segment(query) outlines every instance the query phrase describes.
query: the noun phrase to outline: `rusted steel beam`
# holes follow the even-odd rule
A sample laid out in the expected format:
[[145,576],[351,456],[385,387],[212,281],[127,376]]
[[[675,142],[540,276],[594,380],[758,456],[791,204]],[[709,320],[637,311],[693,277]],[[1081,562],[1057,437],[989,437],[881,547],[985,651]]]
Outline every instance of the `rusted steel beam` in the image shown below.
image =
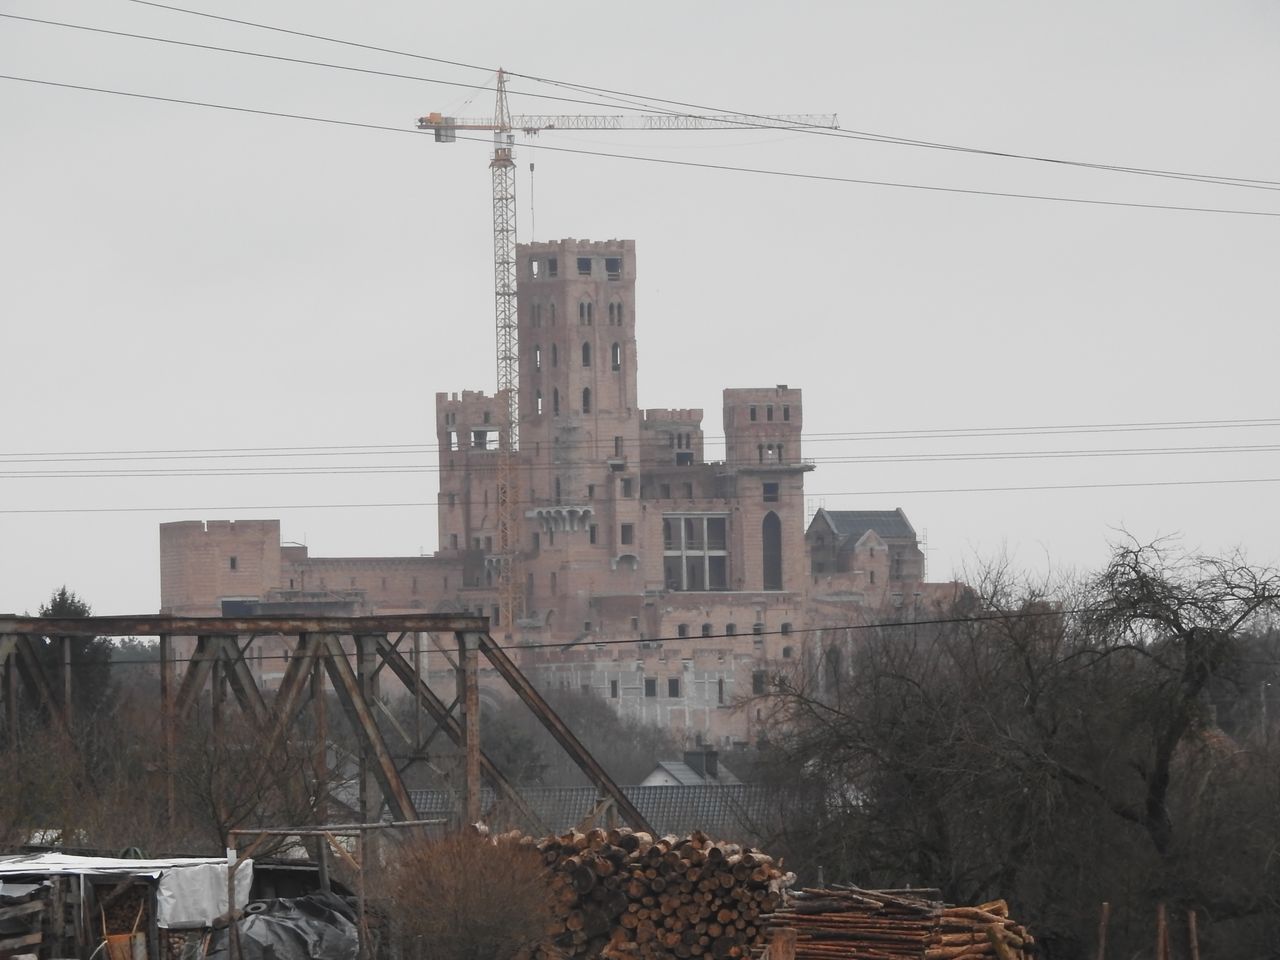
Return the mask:
[[479,636],[479,649],[569,755],[602,795],[613,798],[624,820],[635,830],[653,833],[653,829],[644,817],[559,716],[555,712],[500,646],[487,633]]
[[377,726],[369,706],[362,696],[359,681],[337,637],[332,635],[325,638],[323,648],[324,664],[332,681],[340,703],[373,760],[373,772],[391,809],[392,818],[396,820],[417,820],[417,814],[395,764]]
[[219,638],[201,635],[197,639],[197,644],[175,697],[174,708],[175,719],[182,720],[187,716],[207,682],[218,654],[220,643]]
[[270,721],[270,711],[244,658],[244,651],[239,645],[234,637],[223,637],[221,645],[221,655],[225,665],[225,672],[233,692],[243,712],[252,719],[260,730]]
[[465,817],[467,823],[477,823],[481,818],[480,767],[480,719],[479,708],[477,634],[458,633],[457,638],[459,653],[459,668],[456,672],[458,683],[458,698],[462,705],[462,720],[464,747],[465,794]]
[[71,618],[0,617],[0,635],[91,637],[106,636],[189,636],[271,634],[294,635],[305,633],[325,633],[351,636],[420,631],[431,632],[486,631],[488,627],[488,618],[447,614],[399,614],[355,617],[178,617],[159,615],[118,616]]
[[46,677],[38,655],[35,649],[33,636],[21,635],[17,637],[15,659],[20,674],[34,698],[45,707],[56,724],[67,734],[70,730],[67,714],[54,700],[48,678]]
[[[377,650],[392,671],[410,691],[416,691],[421,703],[441,730],[458,746],[463,746],[463,727],[445,704],[414,671],[411,663],[387,641],[379,640]],[[480,756],[480,770],[502,800],[510,804],[524,819],[529,828],[540,834],[550,833],[547,826],[525,801],[521,794],[482,750]]]

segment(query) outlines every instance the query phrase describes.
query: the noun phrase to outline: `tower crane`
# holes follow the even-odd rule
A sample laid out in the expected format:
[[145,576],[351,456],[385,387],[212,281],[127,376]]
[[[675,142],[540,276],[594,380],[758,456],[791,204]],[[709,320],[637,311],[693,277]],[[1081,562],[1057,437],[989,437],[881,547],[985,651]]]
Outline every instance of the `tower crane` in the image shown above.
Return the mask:
[[519,551],[521,521],[516,502],[515,459],[519,444],[519,380],[516,287],[516,207],[514,145],[516,131],[529,135],[555,130],[657,130],[838,128],[836,115],[757,116],[744,114],[715,114],[711,115],[669,114],[622,116],[596,115],[512,115],[508,104],[505,70],[497,71],[495,112],[491,118],[460,118],[431,113],[417,120],[418,129],[433,132],[436,142],[455,142],[458,131],[493,132],[493,149],[491,163],[497,377],[497,395],[505,400],[508,423],[506,433],[500,433],[496,504],[499,623],[510,638],[518,614],[516,565]]

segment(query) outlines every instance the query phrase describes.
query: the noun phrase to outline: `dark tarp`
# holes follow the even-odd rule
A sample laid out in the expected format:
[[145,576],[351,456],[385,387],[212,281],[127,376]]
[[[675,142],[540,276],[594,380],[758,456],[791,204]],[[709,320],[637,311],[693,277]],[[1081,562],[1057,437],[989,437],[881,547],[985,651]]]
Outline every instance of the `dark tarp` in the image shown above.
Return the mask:
[[[244,960],[355,960],[358,950],[358,939],[355,913],[347,902],[334,894],[316,893],[309,896],[252,902],[238,923],[240,950]],[[230,960],[229,929],[213,930],[207,957],[211,960]]]

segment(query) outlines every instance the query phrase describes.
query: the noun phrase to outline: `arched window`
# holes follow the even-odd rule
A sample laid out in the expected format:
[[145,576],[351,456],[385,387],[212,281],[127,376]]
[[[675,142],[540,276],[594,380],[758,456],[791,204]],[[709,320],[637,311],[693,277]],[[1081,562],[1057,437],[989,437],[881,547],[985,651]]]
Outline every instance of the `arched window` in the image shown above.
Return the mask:
[[762,527],[763,590],[783,590],[782,534],[780,518],[771,510],[763,518]]
[[560,399],[558,389],[553,389],[552,408],[553,416],[559,416],[560,412]]
[[556,318],[556,308],[554,302],[549,305],[550,307],[550,324],[555,326]]
[[623,321],[623,305],[619,302],[616,306],[615,324],[621,325]]
[[534,345],[533,352],[534,370],[540,370],[542,366],[542,357],[540,345]]
[[611,348],[611,364],[612,370],[616,371],[620,370],[622,353],[620,343],[614,342]]
[[591,413],[591,392],[590,388],[584,388],[582,392],[582,413]]
[[589,301],[586,305],[586,319],[587,325],[593,325],[593,304]]
[[582,353],[582,367],[589,367],[591,364],[591,348],[590,343],[584,342],[582,345],[581,355]]
[[579,319],[580,325],[585,325],[587,317],[587,306],[586,302],[579,302]]
[[541,415],[543,411],[543,396],[540,390],[535,392],[535,411],[537,415]]
[[615,319],[615,304],[609,303],[608,310],[609,324],[612,325]]
[[561,480],[558,476],[555,480],[554,485],[555,492],[554,499],[556,504],[561,503]]
[[758,455],[760,463],[764,463],[764,445],[760,444],[758,447]]
[[555,368],[558,364],[558,352],[557,345],[553,343],[550,348],[551,354],[551,366]]

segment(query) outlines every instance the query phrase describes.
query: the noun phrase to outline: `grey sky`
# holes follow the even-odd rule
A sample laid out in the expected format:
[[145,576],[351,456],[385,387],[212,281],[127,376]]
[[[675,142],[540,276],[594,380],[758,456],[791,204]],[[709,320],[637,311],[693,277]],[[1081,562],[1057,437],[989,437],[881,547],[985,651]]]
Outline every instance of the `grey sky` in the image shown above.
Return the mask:
[[[720,434],[720,389],[780,383],[803,387],[812,506],[902,507],[927,538],[932,578],[1006,548],[1025,567],[1096,565],[1120,525],[1141,537],[1182,532],[1188,545],[1215,551],[1242,544],[1257,562],[1277,562],[1275,483],[941,494],[914,490],[1280,477],[1280,458],[1271,451],[1021,461],[832,463],[827,458],[879,455],[1280,444],[1280,427],[908,441],[815,438],[849,432],[1279,418],[1275,384],[1280,219],[1043,202],[764,177],[542,151],[519,143],[520,240],[531,239],[528,162],[535,161],[536,237],[635,238],[641,405],[705,408],[708,436]],[[0,80],[4,178],[0,182],[0,349],[5,371],[0,421],[0,510],[425,502],[435,499],[434,472],[296,477],[14,478],[19,453],[432,443],[435,392],[494,388],[489,178],[486,145],[172,105]],[[490,67],[751,113],[836,112],[844,128],[1018,153],[1280,181],[1280,4],[1254,3],[836,3],[460,4],[191,1],[177,5]],[[0,73],[410,129],[423,113],[491,114],[491,93],[239,57],[0,19]],[[280,516],[286,534],[321,555],[390,555],[434,549],[435,507],[106,513],[0,513],[0,611],[32,610],[64,581],[103,613],[144,612],[158,605],[157,524],[165,520]],[[915,184],[1280,213],[1278,193],[797,134],[757,131],[702,133],[547,133],[534,144]],[[0,0],[0,12],[491,86],[485,73],[309,41],[114,0]],[[618,112],[512,96],[516,112]],[[514,79],[512,91],[565,92]],[[434,454],[395,460],[434,467]]]

